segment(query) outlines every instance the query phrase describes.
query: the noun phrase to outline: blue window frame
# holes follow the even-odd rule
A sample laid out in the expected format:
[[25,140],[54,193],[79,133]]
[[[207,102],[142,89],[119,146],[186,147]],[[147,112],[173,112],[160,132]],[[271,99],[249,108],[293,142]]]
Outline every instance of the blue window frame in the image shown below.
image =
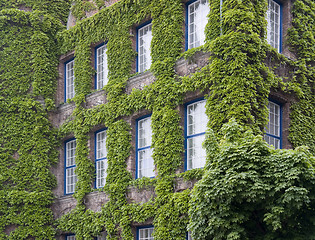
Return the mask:
[[147,116],[137,120],[136,127],[136,178],[147,177],[155,177],[154,170],[155,169],[152,154],[151,142],[152,138],[151,121],[151,116]]
[[264,138],[266,142],[270,145],[272,145],[277,149],[283,148],[282,147],[282,110],[280,105],[272,101],[269,101],[268,105],[269,113],[269,120],[267,125],[265,129],[266,132]]
[[276,1],[272,0],[268,0],[268,4],[267,17],[266,15],[267,21],[267,41],[270,45],[278,50],[278,52],[281,52],[282,44],[282,5]]
[[65,103],[68,99],[72,99],[75,95],[75,87],[74,80],[75,82],[74,69],[74,59],[71,59],[65,63],[65,81],[64,79],[65,84],[64,88],[65,92]]
[[95,133],[95,163],[96,175],[95,188],[100,188],[105,186],[106,178],[107,174],[106,173],[108,165],[107,162],[107,157],[106,140],[107,136],[105,128]]
[[95,48],[95,67],[96,71],[95,82],[95,89],[101,89],[107,84],[108,80],[108,70],[107,51],[107,46],[106,44],[102,44]]
[[76,165],[75,160],[76,144],[76,140],[74,139],[72,139],[66,142],[65,143],[65,189],[64,188],[65,195],[74,193],[75,189],[75,185],[77,181],[77,177],[75,173]]
[[71,234],[73,235],[67,235],[65,239],[68,240],[76,240],[75,235]]
[[145,227],[141,227],[137,228],[137,240],[152,240],[154,239],[153,235],[154,227],[152,226],[147,226]]
[[208,0],[192,0],[194,1],[189,1],[186,5],[186,50],[193,48],[198,47],[204,44],[205,42],[205,28],[208,21],[208,20],[207,16],[210,10],[210,8]]
[[151,63],[151,50],[152,30],[152,25],[151,21],[142,25],[137,28],[137,54],[138,52],[137,61],[137,72],[143,72],[146,70],[150,69]]
[[206,152],[202,145],[202,144],[205,139],[205,133],[208,120],[207,116],[205,112],[205,108],[206,100],[202,100],[198,101],[192,102],[186,104],[185,119],[185,146],[186,154],[185,169],[188,170],[204,167],[206,160]]

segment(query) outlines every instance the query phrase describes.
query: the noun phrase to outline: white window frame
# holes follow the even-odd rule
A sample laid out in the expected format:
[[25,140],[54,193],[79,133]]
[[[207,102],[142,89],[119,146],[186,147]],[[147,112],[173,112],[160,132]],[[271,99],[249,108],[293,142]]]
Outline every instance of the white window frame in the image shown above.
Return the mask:
[[[186,159],[186,170],[189,170],[197,168],[203,168],[206,162],[206,150],[202,147],[202,143],[205,138],[205,133],[208,120],[205,112],[205,108],[206,100],[200,100],[202,101],[197,101],[190,103],[186,105],[186,125],[185,133]],[[197,109],[198,105],[200,107]]]
[[101,188],[105,186],[107,174],[107,169],[108,165],[107,158],[107,153],[106,144],[107,134],[106,130],[102,130],[95,133],[95,161],[96,175],[95,188]]
[[267,41],[272,47],[276,48],[279,53],[281,50],[281,40],[282,42],[281,30],[282,26],[281,25],[281,10],[282,6],[277,2],[273,0],[268,0],[268,8],[266,17],[267,19]]
[[107,51],[107,46],[106,44],[102,44],[104,45],[100,46],[95,49],[95,59],[96,77],[95,88],[98,89],[98,90],[103,88],[108,82],[108,70]]
[[65,64],[65,101],[69,100],[67,99],[72,99],[75,95],[75,85],[74,80],[75,82],[74,69],[74,59],[66,63]]
[[137,240],[154,240],[154,237],[152,235],[154,231],[154,227],[141,227],[143,228],[138,228],[137,234],[138,234]]
[[210,10],[210,8],[208,0],[197,0],[187,5],[187,18],[186,23],[187,21],[186,35],[187,41],[186,39],[187,44],[186,49],[190,49],[201,46],[205,43],[205,28],[208,21],[208,20],[207,16]]
[[282,125],[281,121],[282,117],[282,112],[281,114],[282,109],[280,105],[272,101],[269,101],[268,104],[269,115],[268,120],[269,118],[268,123],[265,129],[266,132],[264,136],[265,141],[270,145],[273,145],[276,149],[280,149],[282,146]]
[[75,160],[76,144],[76,140],[74,139],[66,142],[65,143],[65,191],[65,195],[74,193],[77,180],[77,176],[75,173],[76,165]]
[[137,31],[137,50],[138,54],[137,63],[137,69],[140,73],[150,69],[151,63],[151,50],[152,30],[152,23],[149,23],[142,27],[140,27]]
[[152,155],[153,150],[151,147],[152,136],[151,121],[151,117],[144,117],[146,118],[139,119],[136,124],[137,124],[137,132],[136,137],[137,135],[136,144],[136,178],[147,177],[154,178],[152,177],[155,177],[154,169],[155,171],[154,161]]

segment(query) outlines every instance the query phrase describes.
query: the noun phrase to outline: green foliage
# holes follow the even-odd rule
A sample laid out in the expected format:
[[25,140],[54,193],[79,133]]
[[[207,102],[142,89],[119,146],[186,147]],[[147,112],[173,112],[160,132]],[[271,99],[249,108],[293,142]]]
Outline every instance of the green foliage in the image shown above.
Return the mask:
[[189,214],[191,220],[189,226],[194,239],[314,239],[314,224],[313,220],[315,211],[314,199],[315,181],[315,158],[309,153],[307,149],[302,147],[295,150],[275,150],[266,144],[261,135],[256,136],[250,131],[245,132],[233,119],[221,129],[223,137],[220,142],[214,138],[212,132],[208,132],[205,143],[207,154],[207,167],[202,179],[195,185],[189,204]]
[[[264,40],[266,24],[265,17],[267,2],[255,0],[226,0],[220,7],[220,0],[209,0],[211,9],[206,30],[206,45],[182,53],[184,20],[183,3],[179,0],[121,0],[109,7],[105,7],[105,0],[73,0],[71,10],[78,21],[74,27],[63,31],[60,21],[66,22],[70,1],[12,1],[0,1],[0,68],[0,129],[1,133],[0,140],[0,239],[26,239],[32,237],[40,239],[53,239],[55,232],[49,207],[53,199],[51,190],[55,185],[54,177],[49,172],[51,164],[57,161],[58,138],[73,134],[77,140],[76,159],[78,180],[74,196],[78,202],[76,208],[58,219],[56,224],[59,231],[76,233],[76,239],[91,239],[106,229],[109,239],[133,239],[131,223],[154,222],[154,239],[184,239],[188,222],[188,208],[191,218],[190,226],[196,239],[208,239],[216,235],[217,239],[251,239],[253,235],[259,239],[310,239],[312,226],[311,219],[313,195],[313,159],[304,148],[295,151],[271,150],[259,136],[254,136],[249,130],[261,135],[267,120],[267,100],[271,87],[284,90],[297,95],[300,100],[291,107],[290,141],[296,146],[306,143],[314,153],[314,7],[313,0],[295,0],[293,10],[293,21],[288,40],[297,56],[297,61],[290,60],[274,51]],[[198,169],[176,174],[182,166],[184,146],[182,121],[177,108],[183,101],[186,94],[193,91],[204,93],[207,101],[206,109],[209,120],[208,126],[212,129],[205,143],[208,160],[204,169]],[[133,180],[126,168],[126,161],[131,155],[131,126],[123,118],[145,109],[152,112],[153,154],[158,176],[154,179],[145,178]],[[75,59],[75,86],[76,96],[70,100],[75,102],[75,110],[66,123],[62,125],[57,134],[50,125],[46,110],[54,108],[58,55],[74,51]],[[88,134],[96,126],[107,126],[108,166],[106,184],[102,190],[110,198],[99,213],[86,208],[84,201],[86,195],[93,191],[94,165],[89,157]],[[151,69],[156,81],[140,90],[135,89],[129,94],[125,93],[127,82],[133,75],[132,68],[137,53],[133,47],[132,28],[152,17]],[[91,44],[96,44],[107,41],[109,81],[104,88],[108,102],[88,110],[85,105],[85,98],[91,91],[95,72],[91,66]],[[193,62],[199,51],[210,53],[209,64],[189,76],[179,77],[174,68],[177,59],[183,57]],[[272,58],[293,68],[292,79],[285,83],[264,62],[268,53]],[[155,192],[148,202],[128,202],[127,195],[131,187]],[[190,190],[175,192],[177,177],[193,182],[201,179],[194,190],[190,201]],[[32,8],[33,12],[26,12],[15,9],[23,5]],[[8,236],[3,232],[13,226],[18,227]],[[98,13],[88,18],[86,13],[97,9]],[[234,117],[241,126],[234,122],[220,127]],[[217,136],[223,137],[219,144],[216,140]],[[204,223],[211,220],[211,226]]]
[[298,93],[300,100],[291,107],[292,111],[290,116],[291,120],[290,134],[289,138],[295,147],[304,144],[309,146],[312,153],[315,154],[315,147],[314,143],[315,135],[315,120],[314,116],[315,110],[315,67],[314,63],[315,59],[315,26],[314,22],[315,16],[315,5],[314,1],[306,0],[299,0],[294,2],[292,27],[289,31],[289,38],[288,40],[292,47],[297,53],[298,60],[296,62],[298,70],[294,74],[292,84],[301,89]]
[[[51,165],[58,161],[58,154],[56,150],[58,146],[57,133],[52,127],[47,115],[45,108],[50,109],[54,106],[53,99],[55,92],[58,58],[55,35],[62,27],[59,21],[42,11],[25,12],[13,9],[1,9],[0,14],[0,50],[0,87],[1,91],[0,102],[0,172],[0,239],[54,239],[56,233],[53,224],[53,216],[50,206],[53,201],[53,195],[51,189],[56,186],[56,180],[50,171]],[[13,7],[16,5],[8,6],[12,1],[5,1],[6,7]],[[38,4],[34,9],[40,8]],[[6,230],[10,235],[5,234]],[[32,6],[29,1],[28,6]]]
[[38,10],[48,14],[66,23],[70,7],[70,0],[39,0],[41,1],[35,0],[0,0],[0,9],[19,9],[28,8],[31,10]]

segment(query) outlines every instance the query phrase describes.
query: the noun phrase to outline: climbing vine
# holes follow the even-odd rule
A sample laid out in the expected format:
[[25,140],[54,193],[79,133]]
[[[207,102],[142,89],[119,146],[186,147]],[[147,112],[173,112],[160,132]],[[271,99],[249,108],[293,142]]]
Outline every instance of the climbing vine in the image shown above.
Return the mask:
[[[219,129],[233,117],[246,130],[250,129],[256,134],[262,134],[268,119],[267,101],[271,88],[288,91],[299,99],[291,108],[290,140],[294,146],[307,144],[314,153],[314,45],[314,3],[310,0],[296,0],[293,7],[293,21],[288,40],[297,56],[297,61],[289,60],[272,50],[265,41],[266,29],[265,13],[267,9],[267,1],[249,0],[239,1],[227,0],[221,5],[220,0],[209,0],[211,9],[206,30],[206,45],[183,52],[184,5],[181,0],[121,0],[109,7],[105,7],[105,1],[73,0],[71,11],[78,21],[75,26],[65,31],[60,24],[60,18],[65,24],[70,5],[69,1],[58,1],[48,10],[49,4],[24,1],[20,3],[37,11],[30,12],[18,11],[19,1],[0,2],[0,26],[1,66],[0,129],[3,134],[0,138],[1,158],[0,216],[0,236],[6,239],[10,227],[19,226],[8,235],[12,239],[25,239],[31,236],[41,239],[52,239],[55,234],[50,206],[53,199],[51,191],[56,182],[49,172],[50,165],[57,161],[57,140],[72,134],[77,139],[76,158],[76,172],[78,180],[74,197],[77,201],[76,208],[57,220],[57,231],[76,234],[76,239],[92,239],[106,229],[108,239],[133,239],[131,223],[153,222],[155,239],[185,239],[189,219],[188,210],[194,215],[190,199],[190,190],[175,192],[175,185],[178,178],[182,178],[186,181],[200,180],[206,171],[198,169],[176,175],[183,163],[184,141],[180,115],[177,106],[183,103],[187,93],[200,91],[207,99],[206,110],[209,120],[208,125],[219,139],[225,134]],[[152,112],[152,138],[153,156],[157,172],[156,179],[133,180],[126,167],[126,160],[131,154],[131,127],[125,118],[144,110]],[[53,108],[56,83],[58,55],[74,51],[75,97],[68,101],[76,104],[72,116],[59,128],[58,135],[49,123],[47,111]],[[89,157],[88,134],[94,127],[101,125],[107,126],[108,169],[105,188],[101,189],[110,199],[99,212],[94,212],[86,207],[84,199],[93,189],[94,165]],[[140,90],[135,88],[130,94],[126,93],[127,80],[134,74],[132,66],[137,54],[133,48],[132,33],[136,26],[152,18],[151,71],[155,78],[154,82]],[[89,109],[85,107],[86,96],[92,92],[92,83],[95,72],[91,66],[91,44],[96,44],[107,41],[109,80],[104,88],[108,102]],[[176,61],[183,56],[194,62],[194,56],[201,51],[210,53],[209,63],[190,76],[179,77],[175,70]],[[293,69],[291,81],[284,83],[264,61],[268,54],[280,61],[285,61]],[[129,203],[126,194],[133,185],[140,189],[146,188],[155,193],[146,203]],[[30,217],[25,219],[12,217],[18,212]],[[87,18],[86,12],[98,10],[97,14]],[[34,209],[39,209],[40,218]]]
[[[0,22],[0,60],[0,87],[1,91],[0,102],[0,171],[0,239],[54,239],[56,232],[53,226],[53,214],[50,208],[54,198],[52,190],[56,185],[56,181],[50,170],[52,165],[58,162],[58,148],[57,132],[52,126],[48,118],[47,110],[54,108],[54,97],[56,86],[58,55],[55,36],[63,27],[58,17],[63,17],[61,12],[57,13],[52,9],[62,7],[66,12],[64,3],[58,2],[47,11],[36,1],[30,2],[14,1],[1,1]],[[32,12],[16,10],[17,4],[24,4],[28,7],[34,7]]]

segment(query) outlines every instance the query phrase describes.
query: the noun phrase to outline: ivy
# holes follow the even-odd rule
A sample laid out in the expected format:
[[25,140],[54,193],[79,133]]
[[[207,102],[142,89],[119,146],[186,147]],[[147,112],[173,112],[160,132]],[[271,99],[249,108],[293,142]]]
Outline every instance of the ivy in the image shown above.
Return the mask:
[[223,137],[220,142],[215,137],[213,131],[207,131],[205,145],[207,152],[207,164],[203,177],[195,186],[189,203],[190,227],[193,239],[313,239],[314,234],[313,219],[315,209],[314,198],[315,177],[314,172],[314,158],[307,149],[302,147],[294,150],[275,150],[269,147],[260,135],[254,135],[251,130],[246,131],[233,119],[222,127],[222,133]]
[[[53,239],[56,232],[51,211],[49,207],[53,200],[51,189],[57,184],[49,171],[51,165],[57,161],[58,140],[73,133],[77,141],[76,158],[78,180],[74,197],[77,202],[77,207],[57,220],[56,225],[57,231],[76,233],[76,239],[92,239],[105,229],[109,239],[133,239],[131,227],[133,223],[153,222],[155,239],[185,239],[190,214],[190,227],[195,239],[208,239],[218,233],[218,239],[250,239],[245,225],[253,216],[253,208],[264,210],[258,221],[267,231],[257,232],[258,236],[274,238],[279,236],[286,223],[291,229],[293,216],[301,216],[301,206],[308,206],[306,189],[310,189],[312,181],[310,154],[303,148],[295,151],[270,150],[258,135],[262,135],[268,119],[267,101],[271,88],[288,92],[298,99],[291,107],[290,141],[295,146],[306,144],[314,153],[314,11],[315,7],[312,0],[298,0],[294,2],[292,27],[289,32],[288,41],[298,59],[290,60],[275,51],[265,42],[267,1],[249,0],[238,1],[232,0],[209,0],[211,9],[206,30],[206,45],[183,52],[183,34],[184,14],[182,0],[121,0],[109,7],[105,7],[106,1],[72,0],[71,12],[77,19],[76,25],[65,31],[59,20],[65,23],[70,7],[70,1],[58,1],[19,1],[0,1],[0,56],[1,61],[0,102],[0,162],[0,239],[26,239],[32,237],[40,239]],[[205,95],[209,129],[213,130],[205,143],[208,159],[205,169],[198,169],[176,174],[183,167],[184,137],[178,106],[183,103],[186,93],[197,91]],[[156,179],[133,179],[125,167],[131,152],[131,124],[124,118],[145,110],[152,112],[152,138],[153,156],[157,171]],[[47,111],[53,110],[56,85],[58,55],[67,53],[74,50],[75,97],[68,101],[76,103],[73,113],[56,133],[49,122]],[[93,191],[94,165],[89,157],[88,133],[101,124],[107,128],[108,166],[106,184],[103,190],[110,199],[99,212],[94,212],[85,206],[85,197]],[[132,33],[136,26],[152,18],[151,72],[154,76],[154,82],[140,90],[134,88],[129,95],[126,91],[127,81],[134,75],[133,66],[137,54],[133,48]],[[91,64],[91,45],[107,42],[109,77],[108,84],[104,87],[107,103],[89,109],[85,106],[86,96],[92,92],[92,83],[95,73]],[[252,188],[246,189],[249,180],[260,182],[260,176],[264,176],[263,182],[255,189],[257,197],[252,206],[229,215],[225,207],[221,212],[226,219],[224,223],[217,221],[218,207],[212,202],[215,180],[220,181],[222,206],[229,208],[228,204],[232,202],[241,206],[250,196]],[[176,61],[183,57],[192,62],[200,50],[210,55],[208,64],[191,75],[180,77],[175,71]],[[298,176],[310,185],[303,188],[296,187],[285,196],[271,184],[284,184],[283,189],[291,189],[292,183],[284,169],[294,170],[293,177]],[[280,64],[287,64],[292,71],[288,80],[281,79],[264,63],[268,57]],[[129,202],[126,196],[129,190],[134,187],[155,192],[148,202]],[[177,178],[197,183],[192,193],[189,189],[177,193],[176,184]],[[214,210],[210,216],[216,224],[211,228],[205,223],[209,208]],[[307,215],[304,221],[294,236],[299,236],[303,229],[311,224]],[[228,181],[229,171],[237,179],[226,189],[223,181]],[[33,13],[15,9],[23,5],[33,9]],[[279,170],[279,176],[267,168],[268,164]],[[98,13],[87,18],[87,12],[98,9]],[[13,226],[17,226],[8,236],[4,233]],[[271,200],[269,206],[261,206],[265,199]],[[283,160],[282,171],[277,165],[278,159]],[[291,207],[293,212],[285,215],[283,210]],[[232,117],[238,122],[225,125]],[[239,171],[244,167],[257,172]],[[211,191],[210,197],[205,198],[202,194]],[[222,139],[220,145],[215,138]],[[282,201],[274,202],[276,197]]]

